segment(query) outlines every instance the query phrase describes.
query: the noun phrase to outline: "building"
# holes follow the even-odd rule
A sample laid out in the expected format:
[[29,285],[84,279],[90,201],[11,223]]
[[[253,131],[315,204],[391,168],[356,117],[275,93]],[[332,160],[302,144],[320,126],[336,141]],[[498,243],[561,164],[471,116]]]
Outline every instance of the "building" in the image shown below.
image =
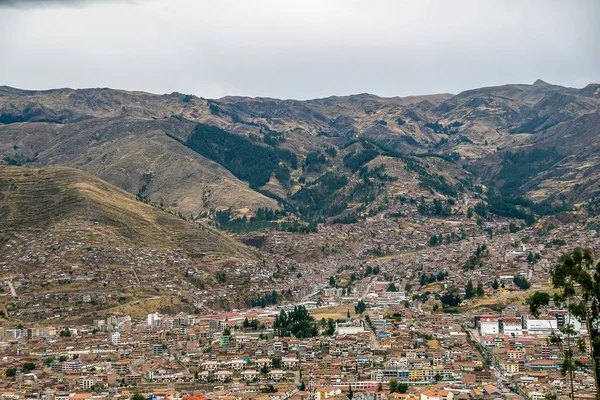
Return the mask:
[[528,334],[533,334],[550,335],[554,331],[558,330],[558,322],[556,319],[549,317],[542,317],[536,318],[531,316],[527,316],[524,321],[524,327]]
[[501,321],[502,332],[507,335],[514,337],[520,337],[523,335],[523,331],[522,320],[519,318],[503,318]]
[[499,323],[497,318],[493,317],[482,317],[479,323],[479,331],[481,335],[491,335],[499,333]]
[[155,313],[151,313],[147,315],[147,324],[152,328],[156,327],[157,326],[159,321],[160,321],[160,317],[159,314]]
[[153,355],[156,357],[165,355],[164,354],[164,346],[162,343],[158,343],[153,345]]
[[118,332],[113,332],[111,336],[111,343],[116,346],[120,345],[121,341],[121,334]]

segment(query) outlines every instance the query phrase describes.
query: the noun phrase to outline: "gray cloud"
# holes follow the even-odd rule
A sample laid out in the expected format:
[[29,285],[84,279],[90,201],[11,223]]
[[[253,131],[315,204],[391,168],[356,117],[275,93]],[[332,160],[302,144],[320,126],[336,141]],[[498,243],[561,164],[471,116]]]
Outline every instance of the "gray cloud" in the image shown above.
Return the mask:
[[0,0],[0,7],[26,8],[31,7],[63,6],[70,7],[77,7],[93,3],[127,2],[132,0]]
[[[35,89],[62,87],[109,87],[165,93],[177,91],[208,97],[231,95],[267,96],[285,98],[311,98],[367,92],[387,96],[448,92],[456,93],[469,88],[508,83],[531,83],[540,78],[551,83],[580,87],[592,82],[600,82],[600,23],[600,3],[596,0],[524,0],[517,3],[479,0],[424,0],[406,1],[384,0],[151,0],[137,1],[65,0],[45,1],[28,2],[39,5],[53,3],[53,7],[7,7],[0,12],[0,84]],[[4,5],[24,2],[0,0]]]

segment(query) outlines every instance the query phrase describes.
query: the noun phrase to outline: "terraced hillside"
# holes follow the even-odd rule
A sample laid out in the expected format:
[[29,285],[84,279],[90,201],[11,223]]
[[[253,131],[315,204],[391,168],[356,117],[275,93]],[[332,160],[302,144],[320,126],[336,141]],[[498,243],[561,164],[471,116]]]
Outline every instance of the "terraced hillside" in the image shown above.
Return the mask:
[[185,221],[178,217],[137,200],[130,194],[93,176],[71,168],[26,169],[17,167],[0,167],[0,231],[42,230],[51,229],[57,223],[73,219],[96,225],[106,226],[122,239],[124,244],[171,248],[179,248],[194,257],[212,256],[253,258],[254,254],[234,240],[214,230]]
[[[44,298],[45,310],[39,310],[41,320],[49,315],[61,314],[62,304],[80,303],[81,310],[69,313],[86,315],[100,309],[142,304],[149,300],[160,303],[176,297],[178,304],[185,298],[187,307],[213,306],[210,293],[217,291],[223,282],[216,276],[231,267],[243,275],[248,276],[247,268],[254,269],[258,255],[233,239],[212,229],[183,220],[178,216],[137,200],[134,196],[89,174],[70,168],[47,168],[39,169],[5,166],[0,168],[0,283],[15,281],[16,293],[14,299],[8,298],[7,312],[17,317],[32,305],[35,298]],[[246,281],[240,278],[235,282],[243,287]],[[30,300],[20,300],[24,294]]]

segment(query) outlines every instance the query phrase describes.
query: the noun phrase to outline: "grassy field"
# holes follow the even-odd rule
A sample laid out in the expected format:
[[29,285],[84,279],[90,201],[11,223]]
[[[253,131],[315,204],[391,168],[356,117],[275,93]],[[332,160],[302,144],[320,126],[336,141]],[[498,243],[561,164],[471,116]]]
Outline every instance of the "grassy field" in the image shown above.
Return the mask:
[[330,318],[335,320],[340,319],[347,319],[347,312],[350,311],[351,317],[356,317],[356,314],[352,305],[340,305],[333,307],[325,307],[309,311],[314,316],[316,320],[320,320],[323,318],[328,319]]
[[492,297],[477,298],[473,300],[471,304],[461,307],[461,310],[471,310],[483,307],[487,307],[497,305],[519,305],[526,304],[529,297],[534,293],[538,291],[552,293],[553,291],[549,284],[533,287],[524,291],[518,291],[500,290],[496,296]]

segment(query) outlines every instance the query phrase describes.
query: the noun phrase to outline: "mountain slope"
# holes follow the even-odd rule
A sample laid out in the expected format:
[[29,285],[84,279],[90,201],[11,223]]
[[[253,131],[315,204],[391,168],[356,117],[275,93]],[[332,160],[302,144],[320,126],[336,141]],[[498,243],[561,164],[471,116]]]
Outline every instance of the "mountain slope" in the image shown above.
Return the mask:
[[[430,156],[441,156],[447,162],[460,167],[447,178],[467,190],[478,176],[508,196],[527,196],[538,201],[548,197],[579,201],[599,194],[594,183],[598,131],[595,117],[600,109],[600,85],[592,84],[582,89],[567,88],[537,80],[533,85],[515,84],[469,90],[456,95],[443,94],[426,96],[383,98],[366,94],[303,101],[263,98],[229,97],[213,100],[175,93],[164,95],[106,89],[30,91],[0,87],[0,156],[5,163],[29,166],[71,166],[87,171],[124,189],[186,214],[207,216],[215,209],[233,208],[233,215],[252,214],[259,208],[281,208],[274,196],[292,203],[327,173],[343,176],[349,181],[345,187],[311,202],[331,206],[334,199],[336,212],[366,207],[372,199],[360,203],[351,199],[363,177],[358,170],[369,160],[372,145],[381,156],[393,155],[406,163],[404,171],[396,171],[400,177],[412,167],[419,180],[431,183],[425,189],[443,197],[457,190],[448,187],[445,194],[438,191],[446,184],[426,171],[435,167]],[[210,152],[197,146],[198,122],[207,133],[217,126],[223,135],[237,135],[240,139],[228,139],[226,144],[213,143]],[[234,142],[251,150],[245,163],[235,159]],[[397,186],[384,179],[378,183],[377,197]],[[524,167],[521,175],[509,173],[517,161]],[[292,152],[298,161],[270,156]],[[258,154],[268,155],[268,166],[262,169]],[[542,158],[541,163],[528,156],[533,149]],[[313,208],[311,216],[324,214]]]
[[253,254],[240,244],[216,231],[185,221],[178,217],[136,200],[129,194],[93,176],[71,168],[26,169],[17,167],[0,167],[0,230],[13,232],[50,229],[56,224],[66,220],[74,219],[85,223],[105,225],[111,228],[126,243],[167,248],[180,248],[191,256],[201,258],[206,255],[253,258]]
[[[0,166],[0,282],[11,281],[16,289],[16,296],[7,307],[12,317],[29,319],[55,316],[89,316],[100,309],[107,310],[127,306],[143,314],[142,305],[149,301],[159,308],[174,302],[185,309],[219,306],[217,292],[224,282],[217,277],[230,267],[246,277],[256,264],[257,254],[222,233],[184,220],[177,216],[137,200],[130,194],[89,174],[70,168],[49,168],[37,169]],[[44,307],[36,311],[29,311],[35,303]],[[64,310],[74,304],[81,304],[74,309]],[[241,285],[245,282],[240,279],[235,283]]]

